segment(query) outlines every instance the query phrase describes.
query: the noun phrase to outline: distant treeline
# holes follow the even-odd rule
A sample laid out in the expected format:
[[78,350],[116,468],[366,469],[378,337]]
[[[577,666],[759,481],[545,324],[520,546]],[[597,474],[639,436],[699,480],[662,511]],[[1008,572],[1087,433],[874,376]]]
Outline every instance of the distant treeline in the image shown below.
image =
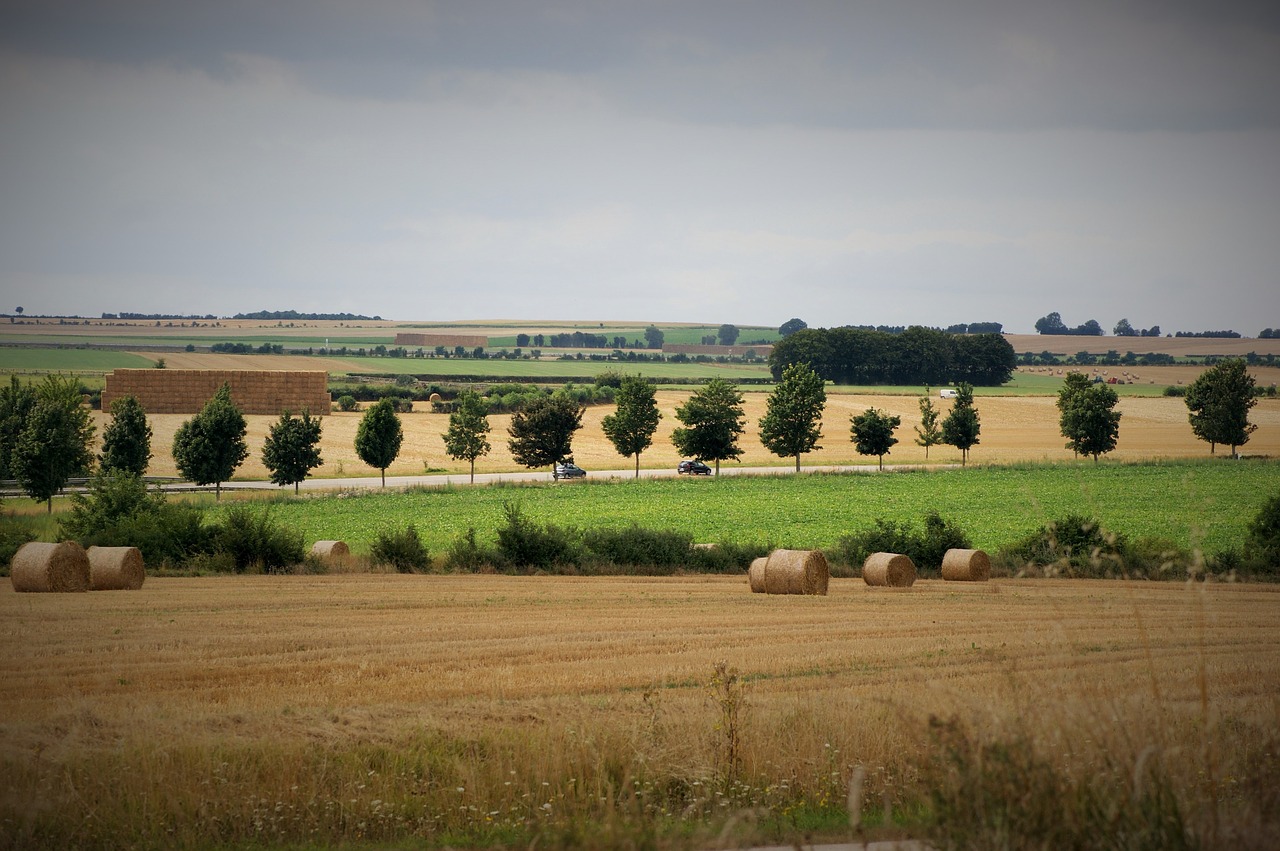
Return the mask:
[[935,329],[911,326],[898,333],[852,327],[828,329],[803,329],[777,342],[768,361],[774,378],[780,378],[786,366],[800,362],[808,363],[820,376],[837,384],[939,385],[962,381],[978,386],[997,386],[1010,380],[1017,365],[1017,356],[1012,346],[998,333],[958,335]]
[[[1223,331],[1214,331],[1192,332],[1176,331],[1174,337],[1199,338],[1241,338],[1241,334],[1232,330],[1227,330]],[[1265,331],[1258,336],[1265,338],[1270,336]]]
[[147,314],[122,311],[118,313],[102,313],[100,318],[111,320],[117,319],[124,320],[144,320],[148,321],[159,320],[179,320],[183,321],[204,320],[214,320],[219,318],[212,314],[200,315],[192,314],[188,315],[170,314]]
[[290,310],[284,311],[261,311],[237,314],[230,318],[240,320],[309,321],[382,321],[382,317],[377,315],[369,316],[347,313],[306,313]]

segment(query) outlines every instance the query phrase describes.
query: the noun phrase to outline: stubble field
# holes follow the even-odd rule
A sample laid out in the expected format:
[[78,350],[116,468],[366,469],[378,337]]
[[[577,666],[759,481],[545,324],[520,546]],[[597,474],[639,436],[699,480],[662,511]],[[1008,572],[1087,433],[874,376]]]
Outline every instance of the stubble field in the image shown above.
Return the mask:
[[[946,787],[939,734],[979,747],[992,743],[1029,748],[1055,777],[1108,791],[1120,808],[1134,783],[1168,784],[1188,825],[1212,847],[1274,841],[1280,692],[1280,600],[1271,586],[1032,580],[970,585],[925,581],[899,592],[838,579],[824,598],[752,596],[743,578],[674,579],[362,575],[149,580],[140,592],[24,596],[0,588],[0,623],[13,651],[0,658],[0,843],[6,847],[210,847],[265,843],[393,842],[604,847],[702,847],[731,842],[853,836],[846,813],[850,778],[860,778],[863,827],[873,836],[929,832],[929,789]],[[1038,789],[1003,789],[1024,808]]]

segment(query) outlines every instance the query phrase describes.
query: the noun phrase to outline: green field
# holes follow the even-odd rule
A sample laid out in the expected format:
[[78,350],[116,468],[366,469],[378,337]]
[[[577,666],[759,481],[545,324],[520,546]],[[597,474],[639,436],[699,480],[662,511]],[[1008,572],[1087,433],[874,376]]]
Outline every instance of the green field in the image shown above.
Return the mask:
[[693,379],[720,377],[729,380],[741,378],[769,378],[768,367],[762,364],[669,363],[614,361],[562,360],[552,357],[544,357],[539,360],[412,358],[389,358],[367,359],[336,358],[350,365],[350,375],[371,374],[405,374],[421,376],[430,379],[435,376],[471,376],[480,379],[496,376],[522,378],[535,381],[542,377],[574,377],[591,378],[605,371],[656,378]]
[[33,371],[98,372],[108,372],[117,368],[147,368],[154,365],[151,361],[138,355],[120,351],[96,349],[28,348],[4,346],[0,348],[0,371],[14,372]]
[[688,531],[698,542],[749,541],[793,548],[827,548],[848,532],[871,525],[876,518],[918,522],[932,509],[964,528],[976,546],[994,551],[1049,521],[1075,512],[1095,516],[1109,529],[1131,536],[1164,539],[1183,547],[1213,552],[1240,545],[1249,521],[1268,497],[1280,491],[1280,465],[1272,462],[1203,462],[1133,465],[1045,465],[866,474],[823,474],[594,482],[451,488],[274,499],[273,514],[281,521],[302,531],[307,540],[340,539],[363,552],[378,532],[415,524],[434,556],[472,526],[482,540],[492,541],[503,520],[503,503],[517,500],[526,513],[539,521],[579,527],[640,525],[647,528]]

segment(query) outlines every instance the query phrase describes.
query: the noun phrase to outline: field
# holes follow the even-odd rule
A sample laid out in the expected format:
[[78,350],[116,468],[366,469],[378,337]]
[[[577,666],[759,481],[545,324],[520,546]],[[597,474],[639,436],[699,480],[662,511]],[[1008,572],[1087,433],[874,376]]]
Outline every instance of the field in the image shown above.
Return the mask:
[[708,479],[653,479],[389,492],[366,491],[334,496],[282,500],[271,505],[274,518],[301,531],[307,541],[340,539],[363,552],[378,532],[415,524],[431,552],[439,557],[458,536],[474,527],[480,540],[493,542],[497,528],[504,524],[504,502],[518,502],[527,515],[539,521],[582,528],[639,526],[684,531],[703,542],[742,541],[793,548],[827,548],[852,531],[871,526],[877,517],[920,524],[931,510],[966,529],[976,546],[993,551],[1022,537],[1044,524],[1073,513],[1097,517],[1106,528],[1131,536],[1167,540],[1184,549],[1212,553],[1242,545],[1248,524],[1268,497],[1280,494],[1280,479],[1274,462],[1210,462],[1139,465],[1042,465],[864,475],[818,475]]
[[[1092,847],[1105,836],[1184,823],[1206,847],[1274,848],[1280,778],[1280,608],[1275,587],[1001,579],[985,586],[921,582],[908,591],[873,590],[854,580],[834,580],[829,597],[765,597],[748,593],[744,578],[655,579],[370,575],[149,580],[140,592],[22,596],[0,587],[0,623],[14,650],[0,659],[0,846],[16,848],[301,846],[707,848],[725,844],[907,835],[932,838],[941,847],[983,824],[938,822],[937,814],[974,807],[987,831],[967,841],[988,848],[1045,812],[1031,836]],[[1088,793],[1108,802],[1097,813],[1072,805]],[[858,831],[849,826],[851,782]]]

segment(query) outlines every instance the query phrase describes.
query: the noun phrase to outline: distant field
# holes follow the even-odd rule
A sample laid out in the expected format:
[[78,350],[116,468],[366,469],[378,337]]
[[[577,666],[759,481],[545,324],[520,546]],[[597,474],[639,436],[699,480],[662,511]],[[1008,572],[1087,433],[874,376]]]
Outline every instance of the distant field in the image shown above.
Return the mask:
[[1095,516],[1108,528],[1136,536],[1166,539],[1182,547],[1215,551],[1241,544],[1247,524],[1267,498],[1280,493],[1280,466],[1273,462],[1186,462],[1142,465],[1042,465],[868,474],[621,480],[564,484],[538,484],[314,497],[281,500],[272,507],[276,519],[303,532],[307,540],[342,539],[363,552],[379,531],[415,524],[433,553],[440,555],[451,542],[470,527],[490,543],[503,520],[503,503],[517,501],[528,515],[540,521],[583,528],[639,526],[685,531],[704,542],[747,541],[793,548],[827,548],[853,529],[869,527],[877,518],[918,523],[932,510],[963,526],[978,547],[994,550],[1019,538],[1044,523],[1071,513]]
[[47,371],[82,372],[108,372],[117,368],[146,368],[153,365],[152,361],[139,355],[126,352],[94,349],[23,348],[0,345],[0,372]]

